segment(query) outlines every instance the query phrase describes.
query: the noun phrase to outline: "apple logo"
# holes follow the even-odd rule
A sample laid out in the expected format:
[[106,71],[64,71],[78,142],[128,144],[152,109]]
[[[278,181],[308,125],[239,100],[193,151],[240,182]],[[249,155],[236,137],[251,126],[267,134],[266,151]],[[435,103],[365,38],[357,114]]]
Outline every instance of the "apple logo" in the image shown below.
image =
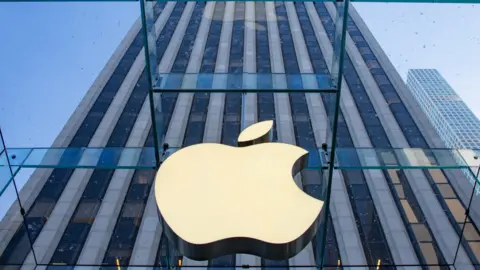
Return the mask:
[[160,215],[163,219],[165,232],[171,243],[185,256],[195,260],[206,260],[229,254],[240,253],[251,254],[274,260],[287,259],[299,253],[311,240],[316,232],[323,202],[304,193],[295,183],[292,177],[306,166],[308,151],[290,144],[268,142],[274,122],[270,120],[257,123],[247,128],[239,135],[238,142],[239,148],[213,143],[196,144],[177,151],[165,160],[157,172],[155,182],[155,197]]

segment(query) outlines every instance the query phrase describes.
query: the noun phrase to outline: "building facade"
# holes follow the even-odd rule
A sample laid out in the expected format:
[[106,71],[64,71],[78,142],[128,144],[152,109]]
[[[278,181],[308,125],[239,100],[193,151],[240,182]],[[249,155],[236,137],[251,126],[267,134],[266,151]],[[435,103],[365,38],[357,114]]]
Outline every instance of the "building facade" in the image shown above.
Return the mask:
[[408,71],[407,80],[407,86],[426,115],[445,143],[447,147],[453,148],[480,149],[480,121],[457,94],[454,90],[436,69],[412,69]]
[[[422,110],[438,133],[448,148],[467,149],[473,149],[475,152],[480,146],[480,121],[468,107],[455,91],[441,75],[436,69],[412,69],[408,71],[407,80],[407,85],[412,94]],[[464,172],[471,183],[475,184],[475,179],[467,169]],[[480,186],[476,185],[476,195],[480,194]]]
[[[39,264],[51,267],[82,265],[94,268],[101,266],[146,266],[165,267],[167,262],[180,267],[227,268],[242,267],[283,268],[299,266],[314,268],[319,262],[319,238],[315,238],[303,251],[289,260],[274,261],[244,254],[223,256],[209,261],[192,261],[168,247],[159,220],[152,189],[154,170],[74,169],[57,168],[53,169],[37,169],[21,192],[27,228],[23,227],[19,209],[13,206],[1,222],[0,264],[13,269],[30,269]],[[460,180],[466,177],[458,170],[425,169],[409,170],[374,170],[334,170],[334,176],[323,266],[335,269],[345,266],[378,269],[419,269],[426,265],[433,269],[446,268],[454,262],[458,269],[475,269],[480,258],[480,236],[475,225],[464,220],[469,193]],[[302,73],[329,74],[333,51],[335,7],[332,3],[310,2],[159,2],[154,7],[159,68],[174,73],[276,73],[297,74]],[[356,11],[352,6],[349,14],[340,115],[337,138],[338,148],[441,148],[445,146],[426,116],[416,105],[414,98]],[[203,142],[217,142],[234,146],[243,121],[247,125],[267,119],[275,119],[274,140],[298,145],[307,149],[319,148],[327,139],[324,131],[334,105],[327,95],[315,93],[248,93],[243,100],[240,93],[172,93],[161,95],[166,128],[165,139],[172,147],[182,147]],[[153,146],[151,126],[141,24],[139,19],[121,43],[55,141],[52,147],[110,147]],[[323,185],[319,171],[304,171],[295,180],[305,192],[314,196]],[[463,228],[469,234],[458,247],[459,237]],[[349,160],[359,163],[364,157],[352,153]],[[33,242],[35,253],[31,252],[29,241]],[[270,84],[268,80],[257,83]]]

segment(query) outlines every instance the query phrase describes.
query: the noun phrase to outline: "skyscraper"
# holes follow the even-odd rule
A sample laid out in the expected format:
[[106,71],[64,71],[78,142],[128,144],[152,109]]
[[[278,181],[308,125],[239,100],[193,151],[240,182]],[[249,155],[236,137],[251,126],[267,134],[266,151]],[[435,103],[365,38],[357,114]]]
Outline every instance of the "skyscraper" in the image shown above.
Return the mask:
[[[480,145],[480,121],[457,94],[454,90],[436,69],[412,69],[408,71],[407,80],[407,86],[425,114],[448,148],[467,149],[478,149]],[[475,178],[468,170],[464,170],[465,175],[474,186]],[[480,194],[480,186],[476,185],[476,195]]]
[[425,114],[439,134],[448,148],[453,148],[480,149],[480,121],[473,113],[455,91],[441,75],[436,69],[412,69],[408,71],[407,80],[407,85],[409,89]]
[[[0,263],[15,268],[32,268],[36,262],[46,265],[124,266],[128,265],[165,266],[167,258],[175,266],[218,267],[276,267],[315,266],[318,262],[319,238],[315,238],[302,252],[289,260],[274,261],[243,254],[227,255],[208,261],[192,261],[167,246],[167,241],[160,225],[152,190],[154,170],[74,169],[37,169],[21,193],[28,231],[23,227],[19,210],[13,207],[1,222]],[[407,170],[393,169],[373,170],[334,170],[331,209],[328,219],[324,266],[371,266],[375,268],[395,265],[399,266],[444,265],[456,263],[462,269],[472,269],[480,258],[480,237],[476,226],[464,219],[469,193],[462,188],[464,175],[454,170],[428,169]],[[159,68],[167,72],[186,73],[329,74],[333,51],[335,7],[333,3],[311,2],[158,2],[154,10]],[[440,148],[445,146],[425,115],[415,104],[415,100],[359,15],[352,6],[349,14],[341,108],[337,138],[338,148],[378,148],[379,159],[400,163],[400,158],[393,154],[392,148]],[[328,95],[313,93],[250,93],[242,100],[242,93],[171,93],[161,96],[166,128],[165,139],[173,148],[183,147],[204,141],[235,145],[242,121],[248,124],[268,119],[275,119],[274,139],[309,149],[319,148],[326,140],[324,131],[332,110]],[[140,20],[135,23],[96,80],[54,143],[54,147],[108,147],[153,146],[148,99],[148,88],[144,55],[142,51],[143,39]],[[306,192],[313,195],[322,187],[320,171],[303,171],[296,183]],[[366,156],[352,152],[348,157],[349,162],[360,164]],[[469,233],[458,247],[462,227]],[[287,81],[288,88],[298,87],[297,82]],[[34,243],[34,254],[29,248],[29,239]],[[271,81],[260,81],[267,89]],[[136,158],[147,159],[152,157],[143,155]]]

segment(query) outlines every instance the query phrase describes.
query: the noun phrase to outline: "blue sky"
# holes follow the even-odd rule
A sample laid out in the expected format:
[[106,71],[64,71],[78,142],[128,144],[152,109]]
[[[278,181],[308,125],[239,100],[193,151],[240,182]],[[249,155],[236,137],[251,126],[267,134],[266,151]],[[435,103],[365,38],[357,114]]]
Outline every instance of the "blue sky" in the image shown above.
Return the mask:
[[[75,3],[0,3],[0,91],[0,124],[8,147],[49,147],[78,104],[125,34],[139,15],[140,11],[138,3],[123,3],[117,2],[97,3],[93,2]],[[12,184],[0,198],[0,218],[16,196]],[[16,179],[17,185],[21,187],[33,171],[32,169],[23,169]],[[6,177],[0,174],[0,183],[2,187]]]
[[87,2],[81,3],[0,3],[0,35],[2,39],[0,46],[0,122],[8,147],[46,146],[50,145],[89,87],[128,30],[139,15],[139,4],[114,2],[98,3]]
[[[2,40],[0,44],[0,124],[8,147],[46,147],[51,144],[89,87],[134,21],[139,15],[139,4],[132,2],[30,3],[0,3],[0,36]],[[480,24],[480,6],[443,4],[411,4],[355,3],[356,7],[404,79],[408,68],[437,68],[477,115],[480,116],[480,96],[478,88],[480,81],[478,63],[480,63],[480,37],[477,29]]]
[[477,116],[480,117],[480,77],[478,76],[480,59],[480,36],[477,29],[480,24],[480,5],[464,4],[460,5],[448,4],[425,4],[411,3],[407,4],[377,3],[356,3],[355,6],[393,63],[404,79],[406,78],[407,70],[411,68],[437,68]]

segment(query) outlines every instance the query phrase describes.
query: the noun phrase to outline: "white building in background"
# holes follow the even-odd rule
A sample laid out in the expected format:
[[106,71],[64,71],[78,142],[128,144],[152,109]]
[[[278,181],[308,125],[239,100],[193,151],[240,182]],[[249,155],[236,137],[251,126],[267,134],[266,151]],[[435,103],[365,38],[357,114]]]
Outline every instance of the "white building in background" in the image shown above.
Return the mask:
[[[463,149],[472,149],[479,157],[480,141],[480,121],[468,107],[466,104],[436,69],[409,69],[407,77],[407,86],[423,111],[443,140],[448,148]],[[463,170],[470,182],[474,185],[475,179],[469,170]],[[476,195],[480,194],[480,185],[476,186]],[[479,168],[472,168],[475,172]]]
[[407,80],[407,85],[416,100],[445,143],[450,148],[475,149],[480,149],[480,121],[468,107],[455,91],[441,75],[436,69],[412,69],[408,71]]

